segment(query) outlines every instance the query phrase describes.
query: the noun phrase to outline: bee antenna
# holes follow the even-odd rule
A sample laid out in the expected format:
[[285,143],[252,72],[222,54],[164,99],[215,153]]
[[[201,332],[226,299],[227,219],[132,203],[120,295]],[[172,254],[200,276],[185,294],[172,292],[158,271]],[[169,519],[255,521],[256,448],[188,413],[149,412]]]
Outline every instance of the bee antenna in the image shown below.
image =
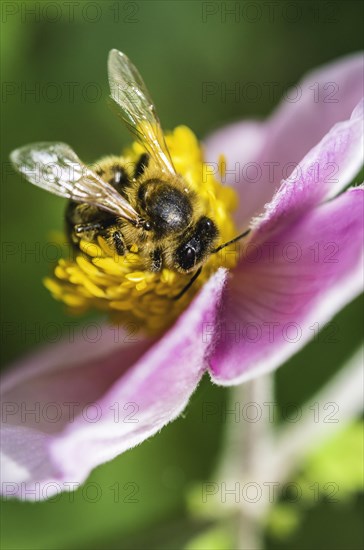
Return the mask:
[[190,280],[185,286],[176,296],[172,297],[172,300],[176,301],[177,300],[181,298],[189,289],[201,273],[202,271],[202,266],[200,266],[191,278]]
[[216,253],[223,249],[229,245],[232,244],[245,237],[251,232],[251,229],[248,229],[241,234],[229,241],[221,245],[214,249],[213,249],[211,253]]
[[[191,278],[189,282],[186,285],[176,296],[172,297],[172,300],[176,301],[177,300],[181,298],[189,289],[202,272],[202,266],[200,266]],[[233,239],[221,245],[212,251],[211,253],[216,253],[218,252],[227,246],[247,236],[251,231],[251,229],[248,229]]]

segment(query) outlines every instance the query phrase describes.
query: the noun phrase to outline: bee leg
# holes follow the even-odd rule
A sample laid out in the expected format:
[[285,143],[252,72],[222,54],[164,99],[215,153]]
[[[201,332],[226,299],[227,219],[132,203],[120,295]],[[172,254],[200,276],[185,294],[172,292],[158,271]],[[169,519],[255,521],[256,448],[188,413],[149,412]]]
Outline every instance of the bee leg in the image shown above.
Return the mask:
[[160,248],[156,249],[150,254],[151,262],[150,270],[153,272],[160,272],[162,268],[163,261],[162,252]]
[[134,178],[136,179],[142,175],[147,167],[149,162],[149,156],[147,153],[143,153],[139,158],[139,159],[135,167],[134,174]]
[[115,248],[118,255],[122,256],[125,254],[126,246],[121,232],[119,231],[115,231],[112,233],[112,237]]
[[202,271],[202,266],[200,266],[194,274],[190,280],[186,285],[176,296],[172,297],[172,300],[176,301],[177,300],[181,298],[189,289],[201,273]]
[[99,231],[104,228],[103,227],[102,223],[98,222],[89,222],[91,223],[80,224],[76,224],[74,227],[74,231],[76,235],[80,235],[80,234],[91,231]]

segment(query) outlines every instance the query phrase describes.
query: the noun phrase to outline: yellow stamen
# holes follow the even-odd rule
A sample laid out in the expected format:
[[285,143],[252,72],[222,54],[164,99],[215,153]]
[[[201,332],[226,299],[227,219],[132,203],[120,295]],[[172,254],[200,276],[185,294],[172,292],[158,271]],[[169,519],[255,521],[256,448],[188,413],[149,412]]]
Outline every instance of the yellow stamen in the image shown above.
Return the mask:
[[[73,260],[60,259],[54,270],[54,278],[46,278],[44,284],[56,299],[62,301],[74,312],[84,312],[91,308],[109,311],[112,321],[118,323],[132,323],[139,328],[151,333],[156,333],[168,327],[187,306],[196,293],[218,267],[223,266],[230,268],[236,264],[235,254],[212,254],[204,266],[200,276],[185,295],[179,300],[172,300],[187,284],[192,274],[187,275],[164,269],[159,273],[153,273],[145,270],[136,245],[132,246],[130,252],[124,256],[117,256],[103,238],[98,235],[97,242],[80,241],[80,251]],[[219,183],[215,178],[211,169],[204,169],[201,147],[192,131],[184,126],[179,126],[171,133],[166,135],[166,140],[175,168],[186,180],[192,189],[197,193],[201,203],[201,211],[215,221],[219,230],[221,243],[228,241],[238,234],[232,218],[232,213],[237,204],[237,197],[232,189]],[[140,144],[134,143],[120,159],[121,163],[135,163],[143,150]],[[222,157],[219,163],[220,174],[224,172]],[[102,168],[105,161],[101,160],[97,164]]]

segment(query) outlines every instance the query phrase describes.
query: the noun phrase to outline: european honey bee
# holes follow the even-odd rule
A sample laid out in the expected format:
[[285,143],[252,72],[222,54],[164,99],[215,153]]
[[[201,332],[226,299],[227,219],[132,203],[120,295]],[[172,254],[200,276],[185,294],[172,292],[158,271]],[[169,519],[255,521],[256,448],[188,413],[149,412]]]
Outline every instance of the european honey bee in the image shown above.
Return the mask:
[[182,273],[195,272],[187,285],[175,298],[179,298],[191,285],[200,273],[203,265],[211,254],[242,237],[246,233],[216,248],[219,233],[215,222],[204,214],[197,195],[192,191],[183,177],[176,172],[164,138],[159,119],[152,100],[140,74],[125,54],[113,48],[108,57],[108,72],[111,96],[124,122],[146,152],[141,155],[133,170],[121,164],[120,159],[109,160],[106,167],[94,171],[84,165],[73,150],[65,143],[47,142],[27,145],[12,152],[11,159],[14,166],[31,183],[61,197],[70,199],[66,211],[66,229],[70,242],[77,247],[82,239],[92,242],[100,235],[106,240],[110,248],[118,255],[125,255],[135,244],[147,270],[158,273],[164,267]]

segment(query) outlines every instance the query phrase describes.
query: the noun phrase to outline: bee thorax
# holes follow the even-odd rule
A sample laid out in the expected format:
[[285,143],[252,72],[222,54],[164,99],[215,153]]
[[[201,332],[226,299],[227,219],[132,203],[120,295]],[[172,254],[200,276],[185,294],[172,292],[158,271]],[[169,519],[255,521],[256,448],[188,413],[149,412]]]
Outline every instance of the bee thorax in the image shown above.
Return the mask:
[[168,183],[157,180],[148,180],[141,185],[138,191],[138,196],[141,208],[144,210],[146,216],[151,222],[153,231],[157,237],[162,237],[173,232],[181,232],[186,228],[192,219],[193,210],[189,197],[179,189]]

